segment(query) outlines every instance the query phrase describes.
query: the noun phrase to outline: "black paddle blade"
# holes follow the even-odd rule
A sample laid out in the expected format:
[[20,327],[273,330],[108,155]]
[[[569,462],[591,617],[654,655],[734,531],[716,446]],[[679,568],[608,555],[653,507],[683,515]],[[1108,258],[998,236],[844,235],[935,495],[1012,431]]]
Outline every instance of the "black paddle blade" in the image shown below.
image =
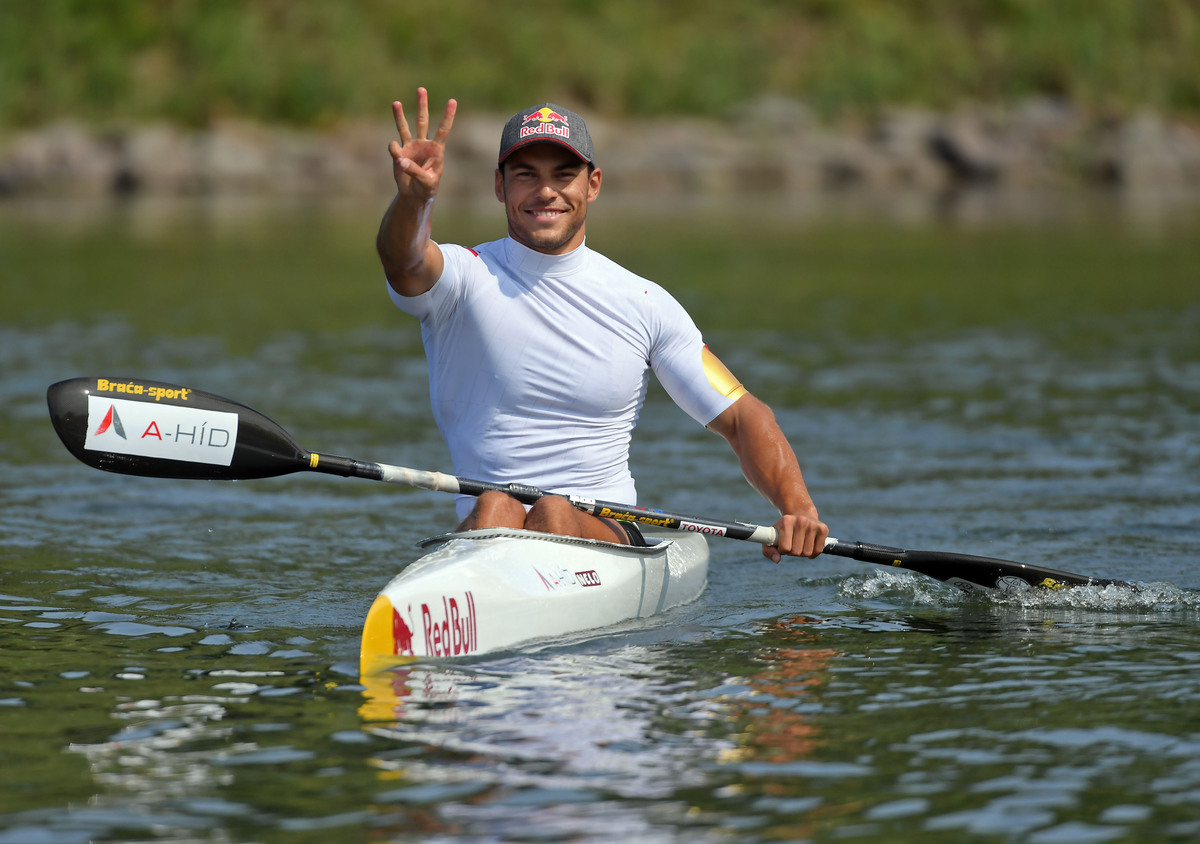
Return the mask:
[[1015,592],[1031,588],[1056,590],[1064,588],[1089,585],[1102,586],[1113,585],[1128,588],[1137,588],[1124,581],[1094,578],[1033,565],[1001,559],[944,552],[914,551],[856,542],[839,542],[833,546],[826,545],[825,553],[912,571],[952,584],[966,591],[985,589]]
[[48,387],[47,398],[52,425],[69,451],[83,463],[105,471],[151,477],[190,479],[247,479],[272,477],[310,469],[310,456],[276,423],[253,409],[227,399],[190,388],[149,380],[88,377],[64,380]]

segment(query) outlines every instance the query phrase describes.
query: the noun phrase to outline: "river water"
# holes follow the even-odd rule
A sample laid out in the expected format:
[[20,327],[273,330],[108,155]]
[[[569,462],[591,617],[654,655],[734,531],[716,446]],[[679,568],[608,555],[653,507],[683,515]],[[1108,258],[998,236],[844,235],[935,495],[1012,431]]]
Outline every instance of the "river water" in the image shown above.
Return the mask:
[[[429,414],[418,329],[387,305],[371,247],[377,202],[330,209],[225,205],[79,207],[56,203],[0,206],[0,270],[7,308],[0,337],[0,844],[111,841],[986,841],[1023,842],[1196,841],[1200,835],[1200,250],[1196,215],[1152,220],[1084,201],[1058,216],[863,218],[773,209],[710,221],[682,213],[600,217],[590,244],[669,286],[693,310],[710,344],[750,388],[770,402],[800,455],[820,512],[840,539],[996,556],[1141,583],[1140,591],[1094,588],[1000,597],[966,595],[930,579],[836,558],[770,564],[749,544],[714,539],[709,584],[701,598],[660,618],[472,660],[416,663],[374,678],[358,676],[358,631],[375,594],[415,552],[414,542],[451,525],[452,502],[439,494],[311,475],[235,483],[154,480],[102,474],[74,461],[59,444],[45,414],[45,387],[73,375],[136,376],[185,384],[246,403],[276,419],[310,449],[425,469],[450,468]],[[633,448],[642,504],[727,519],[773,520],[719,441],[652,391]],[[496,236],[494,213],[441,222],[464,239]]]

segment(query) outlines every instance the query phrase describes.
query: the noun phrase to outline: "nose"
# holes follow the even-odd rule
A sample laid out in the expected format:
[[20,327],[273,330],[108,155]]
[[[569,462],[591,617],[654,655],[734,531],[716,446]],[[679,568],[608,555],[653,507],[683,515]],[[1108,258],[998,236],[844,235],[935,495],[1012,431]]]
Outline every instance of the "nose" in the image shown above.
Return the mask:
[[558,196],[558,192],[551,180],[542,180],[534,188],[533,194],[536,198],[547,201],[552,200]]
[[553,193],[558,193],[557,179],[553,173],[545,173],[539,174],[536,180],[536,191],[540,193],[544,192]]

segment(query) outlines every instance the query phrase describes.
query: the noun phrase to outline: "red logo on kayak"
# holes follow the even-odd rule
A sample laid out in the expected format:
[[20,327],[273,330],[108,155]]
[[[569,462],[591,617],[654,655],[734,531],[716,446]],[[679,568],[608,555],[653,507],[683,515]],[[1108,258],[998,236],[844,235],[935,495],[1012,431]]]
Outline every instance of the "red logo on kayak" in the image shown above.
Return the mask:
[[421,609],[426,655],[447,657],[467,654],[478,649],[478,629],[476,612],[472,593],[467,590],[463,604],[456,598],[442,598],[442,611],[436,619],[428,604],[422,604]]
[[413,633],[397,610],[393,608],[393,628],[394,654],[401,655],[415,655]]
[[592,569],[587,571],[574,572],[577,580],[583,587],[601,586],[601,581],[599,574]]

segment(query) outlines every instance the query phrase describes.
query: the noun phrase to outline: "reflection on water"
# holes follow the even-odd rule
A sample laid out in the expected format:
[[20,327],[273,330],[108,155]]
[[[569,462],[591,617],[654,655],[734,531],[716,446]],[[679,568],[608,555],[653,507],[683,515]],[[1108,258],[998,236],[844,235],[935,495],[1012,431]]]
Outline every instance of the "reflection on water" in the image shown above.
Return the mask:
[[764,628],[764,635],[771,640],[771,648],[760,651],[761,668],[741,683],[732,677],[725,686],[734,686],[739,691],[723,707],[722,717],[736,727],[737,748],[721,757],[723,764],[737,763],[743,770],[755,770],[753,763],[762,762],[773,765],[798,762],[810,759],[816,749],[824,745],[822,733],[808,715],[821,710],[820,695],[821,687],[828,682],[829,667],[839,652],[830,648],[816,647],[820,637],[806,626],[821,623],[821,619],[797,616],[773,621]]
[[[753,654],[758,667],[744,676],[713,677],[702,683],[671,667],[654,648],[626,647],[602,655],[579,653],[518,657],[481,666],[415,666],[397,669],[369,684],[363,712],[368,732],[404,746],[420,745],[421,753],[376,758],[383,777],[394,786],[386,797],[398,802],[429,795],[432,781],[456,794],[491,795],[486,805],[459,808],[454,817],[472,833],[519,834],[526,807],[607,802],[609,807],[594,817],[573,813],[550,826],[558,835],[610,836],[609,822],[651,836],[659,823],[683,823],[700,835],[713,819],[686,820],[695,810],[674,803],[673,795],[711,787],[713,777],[725,783],[731,771],[750,779],[803,770],[808,777],[841,776],[845,765],[808,759],[823,740],[805,713],[820,710],[819,691],[836,650],[810,646],[818,637],[799,628],[820,620],[797,617],[771,623],[766,631],[771,643]],[[652,824],[637,820],[619,800],[643,801],[649,799],[665,801]],[[731,783],[716,789],[724,798],[736,794],[741,787]],[[520,799],[502,795],[518,788]],[[807,800],[810,809],[822,801]]]
[[[689,769],[689,761],[678,747],[649,741],[654,712],[663,702],[664,692],[636,648],[612,655],[548,654],[533,662],[523,657],[494,661],[483,670],[418,667],[393,670],[390,685],[391,699],[376,685],[363,712],[369,733],[405,744],[417,744],[473,760],[469,771],[463,772],[471,781],[548,792],[590,790],[629,797],[665,797],[678,788],[703,781]],[[380,765],[412,777],[414,761],[402,760],[394,766]],[[378,720],[390,703],[392,723]]]
[[[197,840],[906,840],[959,841],[968,836],[1027,841],[1196,840],[1200,683],[1195,552],[1200,534],[1200,307],[1194,222],[1134,228],[1085,203],[1079,213],[967,226],[961,206],[947,226],[919,214],[898,229],[824,210],[786,219],[767,213],[713,222],[675,213],[637,219],[621,205],[590,234],[600,247],[680,292],[729,366],[772,404],[800,453],[822,513],[842,539],[996,556],[1139,583],[1139,591],[1088,588],[1005,596],[969,595],[930,579],[836,558],[769,565],[746,543],[714,542],[706,594],[658,619],[471,662],[414,663],[374,677],[358,677],[358,632],[373,596],[415,552],[415,541],[450,527],[453,507],[443,495],[309,475],[233,484],[156,481],[95,473],[66,455],[45,418],[46,385],[96,369],[189,384],[251,405],[277,420],[308,448],[439,471],[449,463],[430,418],[418,328],[387,308],[370,243],[379,209],[185,208],[179,217],[144,207],[53,225],[0,205],[0,260],[7,307],[0,342],[0,841]],[[657,390],[648,399],[633,450],[642,503],[727,519],[771,521],[720,440],[693,426]],[[483,240],[491,223],[462,218],[452,223]]]

